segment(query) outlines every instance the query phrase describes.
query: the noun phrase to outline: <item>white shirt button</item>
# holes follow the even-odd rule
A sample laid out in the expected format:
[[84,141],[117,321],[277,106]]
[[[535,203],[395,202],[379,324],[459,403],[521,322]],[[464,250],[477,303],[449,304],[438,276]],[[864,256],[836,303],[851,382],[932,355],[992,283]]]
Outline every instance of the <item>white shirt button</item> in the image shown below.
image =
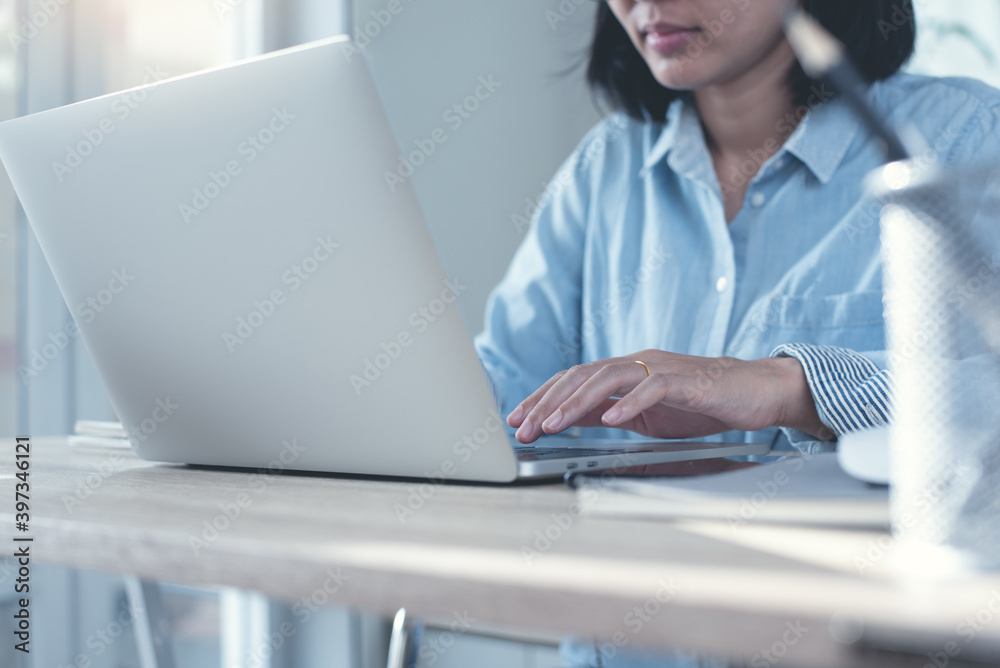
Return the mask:
[[724,276],[719,277],[716,283],[716,290],[721,293],[725,291],[728,285],[728,279]]
[[757,192],[751,198],[751,205],[755,208],[760,208],[765,202],[765,196],[761,193]]
[[783,168],[786,163],[786,162],[785,158],[781,158],[776,161],[774,166],[777,170]]

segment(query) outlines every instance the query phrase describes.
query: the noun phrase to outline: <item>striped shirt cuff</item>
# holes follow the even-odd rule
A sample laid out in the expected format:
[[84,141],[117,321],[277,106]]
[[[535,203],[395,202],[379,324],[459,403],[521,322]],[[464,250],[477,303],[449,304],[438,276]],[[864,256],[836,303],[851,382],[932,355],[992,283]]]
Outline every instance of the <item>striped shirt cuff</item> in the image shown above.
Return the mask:
[[834,346],[803,344],[780,345],[771,353],[770,357],[795,357],[802,365],[820,418],[838,437],[844,434],[885,425],[893,421],[894,391],[892,377],[888,370],[882,369],[867,357],[849,349]]

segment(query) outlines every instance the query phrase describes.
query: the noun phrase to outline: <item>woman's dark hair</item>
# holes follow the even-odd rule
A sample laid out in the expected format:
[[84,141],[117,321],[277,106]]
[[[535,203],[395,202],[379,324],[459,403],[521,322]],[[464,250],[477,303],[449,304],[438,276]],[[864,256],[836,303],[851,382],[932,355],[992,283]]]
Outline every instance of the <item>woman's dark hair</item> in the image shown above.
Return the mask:
[[[913,53],[916,35],[912,0],[802,0],[802,6],[846,46],[847,52],[865,80],[872,82],[884,79],[897,72]],[[670,103],[687,92],[666,88],[655,79],[623,27],[611,11],[606,1],[602,0],[599,4],[586,74],[589,85],[599,96],[613,107],[640,121],[664,121]],[[797,105],[806,104],[815,82],[808,77],[797,63],[790,70],[788,80]],[[734,0],[733,14],[738,14],[738,1]]]

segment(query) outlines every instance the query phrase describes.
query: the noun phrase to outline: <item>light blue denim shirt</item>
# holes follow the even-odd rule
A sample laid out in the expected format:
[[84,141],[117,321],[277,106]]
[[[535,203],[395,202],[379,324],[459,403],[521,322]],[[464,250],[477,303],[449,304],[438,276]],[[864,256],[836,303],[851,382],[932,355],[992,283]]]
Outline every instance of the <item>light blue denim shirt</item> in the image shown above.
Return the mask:
[[[612,113],[590,131],[554,177],[527,227],[525,238],[488,303],[484,329],[475,342],[502,411],[507,412],[556,373],[575,364],[654,349],[699,356],[752,359],[775,355],[792,355],[802,361],[821,418],[837,435],[892,420],[892,385],[886,366],[878,215],[882,204],[864,195],[865,176],[885,161],[878,143],[841,101],[817,87],[801,122],[783,146],[769,159],[763,151],[748,153],[743,172],[717,177],[693,103],[674,101],[663,124],[641,123]],[[870,87],[867,95],[877,112],[896,126],[912,125],[922,134],[931,150],[921,158],[947,166],[989,160],[1000,165],[1000,92],[974,80],[931,78],[900,74]],[[773,428],[754,432],[730,432],[703,440],[771,442],[774,450],[824,451],[835,446],[794,430]],[[741,211],[727,226],[721,192],[753,173]],[[635,437],[632,433],[609,429],[582,430],[589,436]],[[789,118],[774,127],[777,138]]]

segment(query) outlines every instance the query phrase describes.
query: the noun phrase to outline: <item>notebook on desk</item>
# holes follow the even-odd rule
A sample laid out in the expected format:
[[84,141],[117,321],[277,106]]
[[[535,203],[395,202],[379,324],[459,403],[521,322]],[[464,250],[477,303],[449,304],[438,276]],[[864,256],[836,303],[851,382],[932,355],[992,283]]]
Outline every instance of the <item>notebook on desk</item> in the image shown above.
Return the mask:
[[769,523],[872,528],[885,528],[890,524],[888,486],[870,484],[854,478],[842,469],[836,452],[809,456],[790,456],[781,461],[744,469],[694,478],[642,478],[620,477],[603,478],[581,475],[575,480],[583,513],[607,516],[668,519],[683,518],[721,520],[736,526],[760,522]]
[[[278,461],[285,469],[498,482],[615,466],[766,453],[769,445],[648,441],[589,442],[549,439],[515,451],[457,307],[465,277],[447,275],[438,257],[408,175],[398,168],[403,155],[391,132],[365,57],[344,58],[347,37],[340,37],[0,123],[0,154],[32,227],[135,451],[148,460],[264,469]],[[113,113],[128,99],[128,116]]]

